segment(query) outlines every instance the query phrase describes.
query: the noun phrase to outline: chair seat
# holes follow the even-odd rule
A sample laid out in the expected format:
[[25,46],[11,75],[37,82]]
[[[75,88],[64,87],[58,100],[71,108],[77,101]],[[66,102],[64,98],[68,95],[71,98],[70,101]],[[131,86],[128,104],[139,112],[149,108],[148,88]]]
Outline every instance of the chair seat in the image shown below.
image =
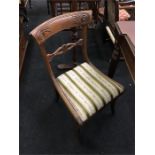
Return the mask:
[[99,71],[98,69],[91,65],[85,62],[75,67],[71,70],[64,73],[57,77],[57,79],[63,91],[70,101],[70,102],[76,111],[78,116],[83,122],[85,121],[99,110],[106,104],[107,104],[122,93],[124,89],[122,85],[111,79]]

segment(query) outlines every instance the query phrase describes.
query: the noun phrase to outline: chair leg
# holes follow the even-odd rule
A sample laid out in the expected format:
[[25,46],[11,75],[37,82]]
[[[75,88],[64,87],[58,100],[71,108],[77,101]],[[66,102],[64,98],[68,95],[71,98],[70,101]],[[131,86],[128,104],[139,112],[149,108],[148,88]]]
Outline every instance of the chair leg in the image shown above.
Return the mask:
[[109,68],[108,72],[108,76],[112,78],[113,78],[115,72],[119,61],[120,56],[120,52],[117,46],[115,46],[114,49],[112,56],[112,57]]
[[110,105],[111,103],[111,107],[112,115],[116,114],[115,113],[115,100],[111,101]]
[[77,137],[79,141],[80,142],[78,143],[85,144],[85,140],[83,135],[81,126],[78,126],[77,133]]
[[86,147],[93,148],[91,149],[95,148],[95,144],[91,138],[89,136],[91,135],[87,134],[87,131],[85,131],[84,126],[79,126],[78,129],[77,133],[77,137],[79,141],[80,144]]

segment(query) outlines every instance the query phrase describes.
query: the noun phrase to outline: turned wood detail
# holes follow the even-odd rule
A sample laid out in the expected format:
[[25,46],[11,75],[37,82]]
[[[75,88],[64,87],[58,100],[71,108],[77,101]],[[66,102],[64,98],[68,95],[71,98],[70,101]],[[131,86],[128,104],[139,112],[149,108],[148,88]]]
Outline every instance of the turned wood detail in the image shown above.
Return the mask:
[[82,46],[83,42],[83,39],[79,39],[79,40],[73,43],[70,43],[64,44],[58,48],[52,53],[51,54],[47,54],[47,55],[49,62],[52,61],[53,57],[64,54],[70,50],[77,46]]
[[91,13],[93,12],[89,10],[90,11],[84,11],[76,12],[65,14],[52,18],[40,25],[34,30],[31,33],[35,38],[36,39],[38,44],[42,44],[44,42],[50,37],[59,32],[65,29],[72,29],[70,28],[75,27],[84,26],[90,23],[92,19]]

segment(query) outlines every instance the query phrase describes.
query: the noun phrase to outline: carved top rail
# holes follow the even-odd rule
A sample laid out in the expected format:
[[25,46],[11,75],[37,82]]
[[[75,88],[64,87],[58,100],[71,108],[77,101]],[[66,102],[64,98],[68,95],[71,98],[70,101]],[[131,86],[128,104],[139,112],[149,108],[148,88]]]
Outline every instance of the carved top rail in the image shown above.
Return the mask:
[[88,11],[80,11],[65,14],[58,16],[57,16],[46,21],[37,27],[32,31],[30,33],[36,40],[39,45],[43,43],[50,37],[59,32],[63,30],[68,29],[75,27],[84,26],[89,24],[92,20],[92,11],[90,10],[86,10]]

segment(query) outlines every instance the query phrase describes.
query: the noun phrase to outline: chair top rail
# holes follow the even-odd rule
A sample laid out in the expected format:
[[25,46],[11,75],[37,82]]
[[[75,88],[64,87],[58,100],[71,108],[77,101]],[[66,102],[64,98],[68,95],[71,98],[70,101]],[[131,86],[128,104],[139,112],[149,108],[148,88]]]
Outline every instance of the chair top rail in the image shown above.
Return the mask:
[[70,29],[76,27],[88,25],[92,20],[92,11],[90,10],[86,10],[88,11],[79,11],[68,13],[58,16],[57,16],[46,21],[38,26],[33,30],[30,33],[36,40],[39,45],[43,43],[49,38],[55,34],[66,29]]

